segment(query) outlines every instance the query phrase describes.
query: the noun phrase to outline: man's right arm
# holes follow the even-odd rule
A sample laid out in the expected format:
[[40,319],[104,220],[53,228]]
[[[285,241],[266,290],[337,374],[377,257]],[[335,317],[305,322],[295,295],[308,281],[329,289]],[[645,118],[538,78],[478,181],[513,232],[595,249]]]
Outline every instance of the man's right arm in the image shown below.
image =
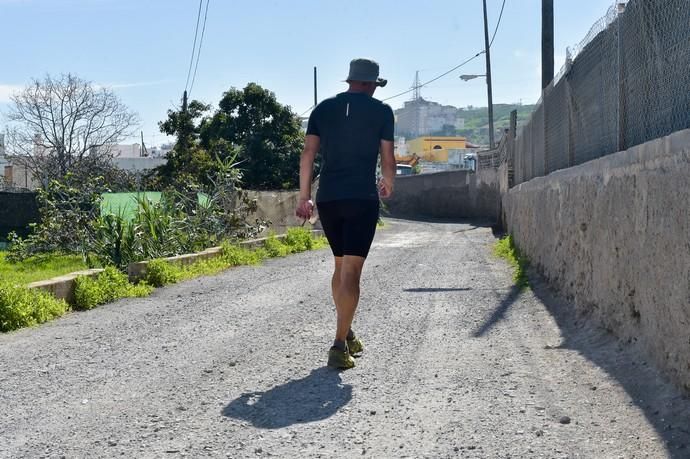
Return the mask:
[[312,216],[313,207],[313,203],[311,199],[311,192],[313,168],[314,161],[320,147],[320,136],[308,134],[305,138],[305,145],[300,160],[300,189],[299,200],[296,212],[296,216],[307,219]]

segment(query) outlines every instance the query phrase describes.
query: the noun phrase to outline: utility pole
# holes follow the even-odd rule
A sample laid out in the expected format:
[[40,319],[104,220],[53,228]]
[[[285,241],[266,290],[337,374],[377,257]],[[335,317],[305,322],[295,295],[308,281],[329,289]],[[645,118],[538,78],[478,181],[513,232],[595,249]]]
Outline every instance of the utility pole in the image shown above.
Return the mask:
[[315,65],[313,70],[314,72],[314,105],[315,107],[318,103],[317,90],[317,68]]
[[490,51],[490,47],[487,12],[486,0],[483,0],[484,25],[485,35],[486,72],[487,91],[488,99],[489,134],[490,145],[490,149],[495,149],[494,132],[494,122],[493,113],[492,92],[491,66]]
[[542,91],[550,84],[554,77],[554,13],[553,0],[542,0]]
[[178,143],[180,146],[182,151],[186,151],[188,146],[187,143],[188,135],[186,127],[187,120],[188,104],[188,94],[186,89],[183,94],[181,124],[178,128]]

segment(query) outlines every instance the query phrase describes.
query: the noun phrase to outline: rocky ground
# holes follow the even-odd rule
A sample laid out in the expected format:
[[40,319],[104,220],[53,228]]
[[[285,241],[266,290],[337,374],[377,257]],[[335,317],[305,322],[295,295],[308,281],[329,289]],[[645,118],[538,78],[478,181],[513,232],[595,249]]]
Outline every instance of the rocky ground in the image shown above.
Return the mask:
[[38,328],[0,335],[0,457],[301,457],[446,458],[690,458],[690,401],[667,383],[641,356],[640,350],[620,342],[584,319],[575,317],[567,304],[557,300],[535,276],[531,290],[519,292],[513,285],[506,262],[492,258],[490,247],[495,240],[490,228],[458,223],[425,223],[393,220],[378,234],[363,276],[363,292],[355,329],[367,346],[355,369],[340,373],[323,367],[335,327],[328,287],[333,257],[325,250],[300,254],[161,289],[149,298],[121,301],[89,312],[72,314]]

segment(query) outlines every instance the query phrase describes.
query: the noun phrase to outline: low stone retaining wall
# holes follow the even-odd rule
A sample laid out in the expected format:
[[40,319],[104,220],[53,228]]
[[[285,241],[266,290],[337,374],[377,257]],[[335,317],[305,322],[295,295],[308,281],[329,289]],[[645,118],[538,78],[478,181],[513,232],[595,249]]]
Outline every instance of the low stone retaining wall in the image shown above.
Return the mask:
[[690,390],[690,129],[608,156],[523,183],[511,189],[503,198],[507,227],[520,248],[538,269],[563,295],[572,300],[578,311],[592,317],[623,340],[640,342],[660,368],[681,387]]
[[[27,287],[33,289],[41,289],[51,293],[58,299],[63,299],[73,305],[75,300],[74,293],[76,285],[75,280],[79,277],[84,276],[95,277],[104,270],[102,269],[90,269],[71,273],[61,276],[29,284]],[[200,261],[219,257],[222,253],[222,247],[213,247],[200,252],[164,258],[164,260],[174,264],[186,266]],[[127,270],[130,281],[134,282],[139,280],[145,276],[149,260],[130,264]],[[238,245],[249,248],[261,247],[267,238],[259,238],[240,242]],[[320,230],[312,230],[313,235],[321,235],[324,233]],[[283,239],[285,235],[276,235],[277,239]]]
[[75,282],[78,277],[95,277],[100,273],[104,271],[103,269],[89,269],[68,274],[41,281],[30,283],[27,287],[31,289],[40,289],[49,292],[58,299],[62,299],[71,304],[75,304],[75,290],[76,284]]

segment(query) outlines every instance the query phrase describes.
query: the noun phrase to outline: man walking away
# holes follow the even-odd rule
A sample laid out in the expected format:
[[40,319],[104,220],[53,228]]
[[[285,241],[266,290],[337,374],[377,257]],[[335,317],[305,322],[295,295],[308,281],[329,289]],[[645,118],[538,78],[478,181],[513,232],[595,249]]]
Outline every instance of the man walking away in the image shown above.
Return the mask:
[[[394,155],[394,117],[391,107],[372,97],[377,87],[386,85],[387,81],[379,77],[379,65],[370,59],[353,59],[350,64],[350,72],[346,81],[349,85],[349,90],[321,102],[313,111],[309,119],[305,145],[300,162],[300,197],[296,214],[304,219],[312,217],[314,204],[311,199],[311,189],[313,165],[316,154],[321,151],[321,172],[316,204],[323,228],[334,256],[335,266],[331,287],[337,313],[337,323],[335,339],[328,356],[328,366],[345,369],[356,366],[352,356],[363,352],[363,343],[355,335],[351,327],[360,296],[360,276],[374,236],[379,215],[379,197],[388,198],[392,194],[396,167]],[[382,176],[377,187],[376,180],[376,168],[380,151]]]

